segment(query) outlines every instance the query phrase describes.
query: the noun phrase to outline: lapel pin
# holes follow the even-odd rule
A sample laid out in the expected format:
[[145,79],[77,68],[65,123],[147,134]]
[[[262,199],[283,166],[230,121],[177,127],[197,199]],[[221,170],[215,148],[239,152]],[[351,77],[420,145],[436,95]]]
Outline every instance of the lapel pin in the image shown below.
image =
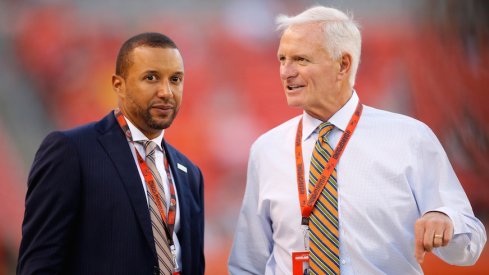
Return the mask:
[[187,167],[186,167],[179,163],[177,163],[177,168],[183,171],[183,172],[187,173]]

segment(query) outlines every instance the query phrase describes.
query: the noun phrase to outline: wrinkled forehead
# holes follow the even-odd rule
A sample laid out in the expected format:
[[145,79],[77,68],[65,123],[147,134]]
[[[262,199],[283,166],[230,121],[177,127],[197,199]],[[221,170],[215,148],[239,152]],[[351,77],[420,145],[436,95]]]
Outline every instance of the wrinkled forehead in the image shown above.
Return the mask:
[[304,47],[325,48],[325,36],[322,27],[321,23],[313,22],[315,23],[308,23],[292,25],[286,28],[282,34],[280,41],[278,52],[285,48],[295,47],[300,48]]
[[298,36],[313,36],[311,37],[323,36],[323,27],[325,23],[323,22],[306,22],[308,23],[303,23],[295,24],[291,25],[284,29],[282,33],[282,37],[287,34],[287,35],[294,34]]

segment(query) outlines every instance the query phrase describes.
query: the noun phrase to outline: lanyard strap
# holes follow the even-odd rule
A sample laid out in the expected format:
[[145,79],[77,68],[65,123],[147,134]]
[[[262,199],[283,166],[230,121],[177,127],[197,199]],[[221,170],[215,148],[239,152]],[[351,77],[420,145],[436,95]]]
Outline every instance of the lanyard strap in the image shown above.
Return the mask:
[[156,204],[163,222],[163,223],[170,245],[173,245],[173,236],[177,206],[176,203],[176,198],[174,186],[171,175],[167,158],[164,150],[163,149],[164,165],[169,185],[170,193],[170,205],[168,211],[168,215],[166,215],[163,206],[154,178],[145,160],[141,156],[135,146],[130,129],[127,124],[127,122],[121,111],[118,108],[114,110],[114,114],[120,126],[129,140],[134,145],[134,150],[137,156],[138,163],[146,183],[148,189]]
[[356,109],[351,118],[348,125],[331,157],[329,159],[322,173],[310,195],[307,199],[307,192],[304,177],[304,164],[302,154],[302,126],[303,122],[301,117],[299,122],[296,134],[295,147],[296,166],[298,190],[302,217],[301,225],[308,225],[310,215],[318,198],[335,168],[341,156],[357,125],[363,110],[363,105],[359,102]]

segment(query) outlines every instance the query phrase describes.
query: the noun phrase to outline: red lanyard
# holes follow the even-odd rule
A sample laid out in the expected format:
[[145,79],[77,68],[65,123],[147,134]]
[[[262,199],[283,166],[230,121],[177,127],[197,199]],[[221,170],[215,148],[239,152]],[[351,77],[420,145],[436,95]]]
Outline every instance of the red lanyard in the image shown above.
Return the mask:
[[[176,204],[176,198],[175,191],[165,151],[163,151],[164,159],[164,165],[169,185],[170,193],[170,206],[168,210],[168,215],[166,215],[163,206],[156,184],[150,169],[142,158],[135,146],[133,147],[138,159],[138,163],[145,180],[148,189],[156,204],[162,219],[164,222],[164,226],[167,236],[167,237],[170,242],[170,246],[173,245],[173,238],[172,238],[174,229],[177,205]],[[126,136],[130,141],[134,145],[131,133],[126,121],[122,113],[119,109],[115,109],[114,113],[120,126],[124,132]]]
[[351,118],[346,129],[341,138],[333,154],[329,159],[322,173],[310,195],[307,199],[307,192],[304,177],[304,164],[302,154],[302,118],[300,119],[297,130],[295,144],[296,168],[298,189],[302,218],[301,225],[308,225],[309,217],[318,198],[335,168],[339,159],[340,158],[358,123],[364,106],[359,102],[356,109]]

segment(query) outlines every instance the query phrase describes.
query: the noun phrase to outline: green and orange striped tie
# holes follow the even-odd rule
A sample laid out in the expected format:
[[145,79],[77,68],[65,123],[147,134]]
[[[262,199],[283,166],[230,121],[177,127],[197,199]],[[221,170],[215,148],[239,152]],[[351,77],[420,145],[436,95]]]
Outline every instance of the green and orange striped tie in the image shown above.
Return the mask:
[[[310,252],[309,265],[309,274],[340,274],[339,259],[339,233],[337,181],[336,168],[332,173],[320,196],[317,200],[310,217],[309,226],[310,230],[309,239]],[[312,191],[333,151],[327,140],[327,136],[335,126],[330,123],[326,121],[319,126],[319,136],[314,148],[311,161],[309,181],[309,193]]]

